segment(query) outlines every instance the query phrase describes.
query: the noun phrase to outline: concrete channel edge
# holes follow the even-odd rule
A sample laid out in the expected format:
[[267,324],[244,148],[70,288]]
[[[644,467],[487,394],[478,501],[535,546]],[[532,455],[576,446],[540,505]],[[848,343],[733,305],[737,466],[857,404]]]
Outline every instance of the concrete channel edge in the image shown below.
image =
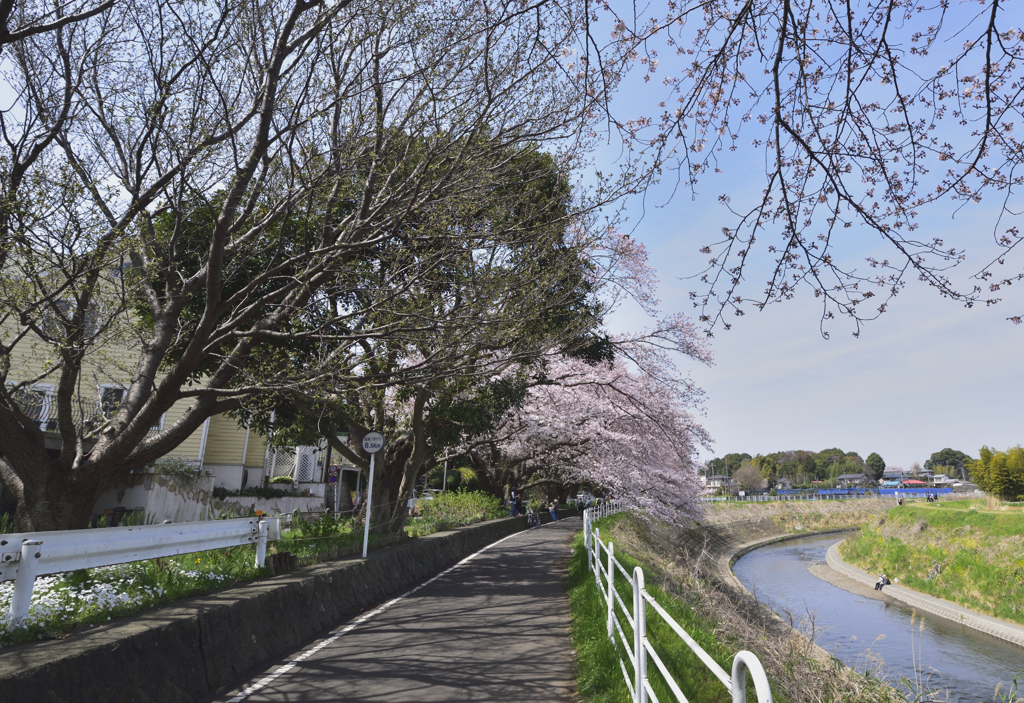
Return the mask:
[[[859,527],[785,534],[767,538],[761,538],[741,545],[722,554],[719,558],[719,574],[735,588],[751,596],[755,597],[733,572],[732,567],[739,558],[756,549],[773,544],[808,537],[859,531]],[[839,659],[812,641],[802,632],[794,628],[790,628],[795,635],[809,642],[819,661],[846,666]],[[765,604],[761,606],[770,612],[773,618],[789,627],[782,618],[772,611]]]
[[[490,543],[526,529],[526,518],[504,518],[412,540],[370,552],[367,558],[319,564],[207,596],[189,598],[102,626],[77,630],[64,639],[17,645],[0,650],[0,703],[102,701],[133,701],[149,703],[196,703],[228,689],[251,672],[292,651],[349,618],[430,577]],[[550,522],[550,516],[542,514],[542,522]]]
[[[1024,647],[1024,627],[973,611],[962,606],[897,585],[893,584],[884,587],[885,594],[916,609],[985,633],[1005,641]],[[839,554],[838,543],[829,548],[826,557],[827,565],[837,572],[851,579],[873,586],[877,580],[876,576],[845,562]]]

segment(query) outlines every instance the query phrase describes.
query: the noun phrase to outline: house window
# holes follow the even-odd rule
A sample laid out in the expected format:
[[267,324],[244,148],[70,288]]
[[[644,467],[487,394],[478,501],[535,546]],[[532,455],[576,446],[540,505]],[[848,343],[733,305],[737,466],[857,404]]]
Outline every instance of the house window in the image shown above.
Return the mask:
[[41,430],[46,431],[57,431],[57,419],[50,417],[52,405],[52,386],[47,383],[17,390],[13,394],[13,398],[25,415],[32,420],[38,422]]
[[[100,392],[100,412],[104,420],[113,416],[124,400],[127,390],[126,388],[121,386],[106,385],[101,387]],[[150,428],[149,432],[159,432],[163,426],[165,414],[162,414]]]
[[[55,339],[63,339],[67,333],[73,317],[77,314],[78,304],[74,299],[60,299],[52,301],[43,311],[40,320],[41,328],[46,335]],[[100,332],[101,318],[101,308],[98,304],[94,303],[87,308],[84,318],[84,331],[87,341],[92,339]]]
[[123,401],[126,391],[124,387],[106,386],[101,388],[100,395],[100,412],[105,419],[111,417],[117,410]]

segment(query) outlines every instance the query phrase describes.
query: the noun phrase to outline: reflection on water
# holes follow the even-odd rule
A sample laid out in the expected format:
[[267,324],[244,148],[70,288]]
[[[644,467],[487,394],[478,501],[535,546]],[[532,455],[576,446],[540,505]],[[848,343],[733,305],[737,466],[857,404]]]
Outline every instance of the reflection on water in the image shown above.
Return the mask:
[[895,684],[903,678],[916,683],[917,694],[934,690],[936,698],[963,703],[1002,700],[1017,672],[1024,669],[1024,649],[937,617],[916,615],[908,607],[852,594],[815,577],[808,569],[823,566],[828,547],[840,540],[835,534],[794,540],[760,548],[740,558],[733,569],[744,585],[782,616],[808,632],[812,631],[818,644],[854,668],[872,671]]

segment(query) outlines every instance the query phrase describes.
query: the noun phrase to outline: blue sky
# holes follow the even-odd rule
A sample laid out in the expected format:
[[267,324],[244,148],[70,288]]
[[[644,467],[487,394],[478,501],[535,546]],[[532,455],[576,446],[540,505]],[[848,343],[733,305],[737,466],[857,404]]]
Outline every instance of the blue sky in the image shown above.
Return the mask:
[[[729,332],[719,327],[712,341],[715,366],[683,365],[707,394],[705,425],[717,442],[704,458],[742,450],[751,454],[791,449],[819,450],[836,446],[863,456],[877,451],[889,465],[908,467],[947,446],[975,455],[983,444],[1002,449],[1024,442],[1024,375],[1020,367],[1024,352],[1024,325],[1015,326],[1005,318],[1024,313],[1024,281],[999,293],[1005,300],[996,306],[966,309],[911,277],[906,288],[878,320],[867,323],[855,339],[853,323],[838,318],[829,325],[830,339],[823,339],[819,329],[820,311],[808,289],[791,302],[771,305],[759,313],[750,306]],[[646,245],[660,279],[659,291],[664,312],[695,313],[686,295],[696,286],[684,278],[698,273],[709,259],[698,249],[717,240],[722,227],[735,223],[717,196],[728,193],[736,203],[751,202],[760,192],[765,165],[763,152],[748,146],[756,133],[747,125],[736,154],[723,153],[723,173],[704,178],[697,193],[681,192],[670,198],[665,184],[626,204],[627,230]],[[952,273],[961,286],[974,284],[968,277],[996,254],[992,236],[997,202],[991,199],[960,211],[935,207],[921,213],[921,239],[939,236],[949,244],[965,248],[969,259]],[[612,108],[620,118],[655,112],[654,105],[665,96],[655,80],[645,84],[627,76]],[[847,229],[837,252],[845,265],[865,270],[865,256],[894,258],[894,251],[865,229]],[[636,306],[624,305],[608,320],[614,331],[636,330],[647,322]],[[746,293],[752,296],[764,288],[767,260],[761,259],[750,269]],[[611,143],[599,153],[595,166],[607,172],[618,151]],[[977,9],[954,2],[949,21],[963,20]],[[679,70],[669,52],[662,52],[659,75]],[[1024,255],[1009,260],[1005,272],[1024,270]],[[929,60],[945,60],[938,53]]]
[[[1020,367],[1024,352],[1024,325],[1015,326],[1005,318],[1024,313],[1024,283],[1002,291],[1002,304],[964,309],[913,278],[880,319],[866,324],[856,339],[852,323],[839,319],[830,324],[831,339],[823,339],[819,329],[820,311],[808,289],[794,301],[773,305],[760,312],[750,307],[729,332],[719,327],[712,342],[715,366],[684,365],[707,394],[705,425],[717,442],[705,458],[743,450],[752,454],[792,449],[819,450],[834,446],[866,456],[877,451],[890,466],[908,466],[947,446],[976,456],[983,443],[1001,449],[1024,442],[1024,375]],[[721,192],[747,199],[760,191],[764,167],[763,152],[742,149],[727,159],[723,174],[704,180],[698,193],[681,192],[669,201],[666,186],[648,192],[645,205],[637,199],[627,203],[628,230],[646,245],[659,278],[663,311],[694,313],[686,294],[696,286],[683,278],[698,273],[709,258],[697,251],[734,220],[716,200]],[[989,201],[956,213],[938,208],[922,214],[922,237],[938,236],[967,250],[968,261],[953,273],[961,284],[996,251],[992,241],[994,207]],[[847,263],[865,270],[864,258],[871,255],[893,258],[895,251],[882,246],[876,235],[855,228],[847,231],[839,252]],[[614,331],[642,328],[646,320],[637,308],[624,304],[609,320]],[[636,88],[627,80],[615,104],[621,109],[651,103],[650,85]],[[767,279],[763,258],[752,270],[746,293],[757,294]],[[598,156],[597,167],[607,169],[616,151],[610,146]],[[1009,261],[1006,270],[1024,269],[1024,256]],[[743,141],[749,145],[753,132],[747,132]]]

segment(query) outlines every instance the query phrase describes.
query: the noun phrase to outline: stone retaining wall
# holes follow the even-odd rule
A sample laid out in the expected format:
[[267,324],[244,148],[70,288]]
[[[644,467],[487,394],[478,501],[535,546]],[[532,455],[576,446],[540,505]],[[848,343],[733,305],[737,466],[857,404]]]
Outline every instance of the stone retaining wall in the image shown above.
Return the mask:
[[[189,703],[203,700],[238,683],[245,675],[290,652],[344,620],[371,607],[446,568],[488,544],[526,528],[525,518],[506,518],[412,540],[370,552],[368,558],[320,564],[209,596],[190,598],[106,625],[77,631],[65,639],[19,645],[0,650],[0,703],[35,701],[57,703],[115,701]],[[542,513],[542,522],[550,522],[550,516]],[[567,517],[575,512],[566,510],[559,513]]]

